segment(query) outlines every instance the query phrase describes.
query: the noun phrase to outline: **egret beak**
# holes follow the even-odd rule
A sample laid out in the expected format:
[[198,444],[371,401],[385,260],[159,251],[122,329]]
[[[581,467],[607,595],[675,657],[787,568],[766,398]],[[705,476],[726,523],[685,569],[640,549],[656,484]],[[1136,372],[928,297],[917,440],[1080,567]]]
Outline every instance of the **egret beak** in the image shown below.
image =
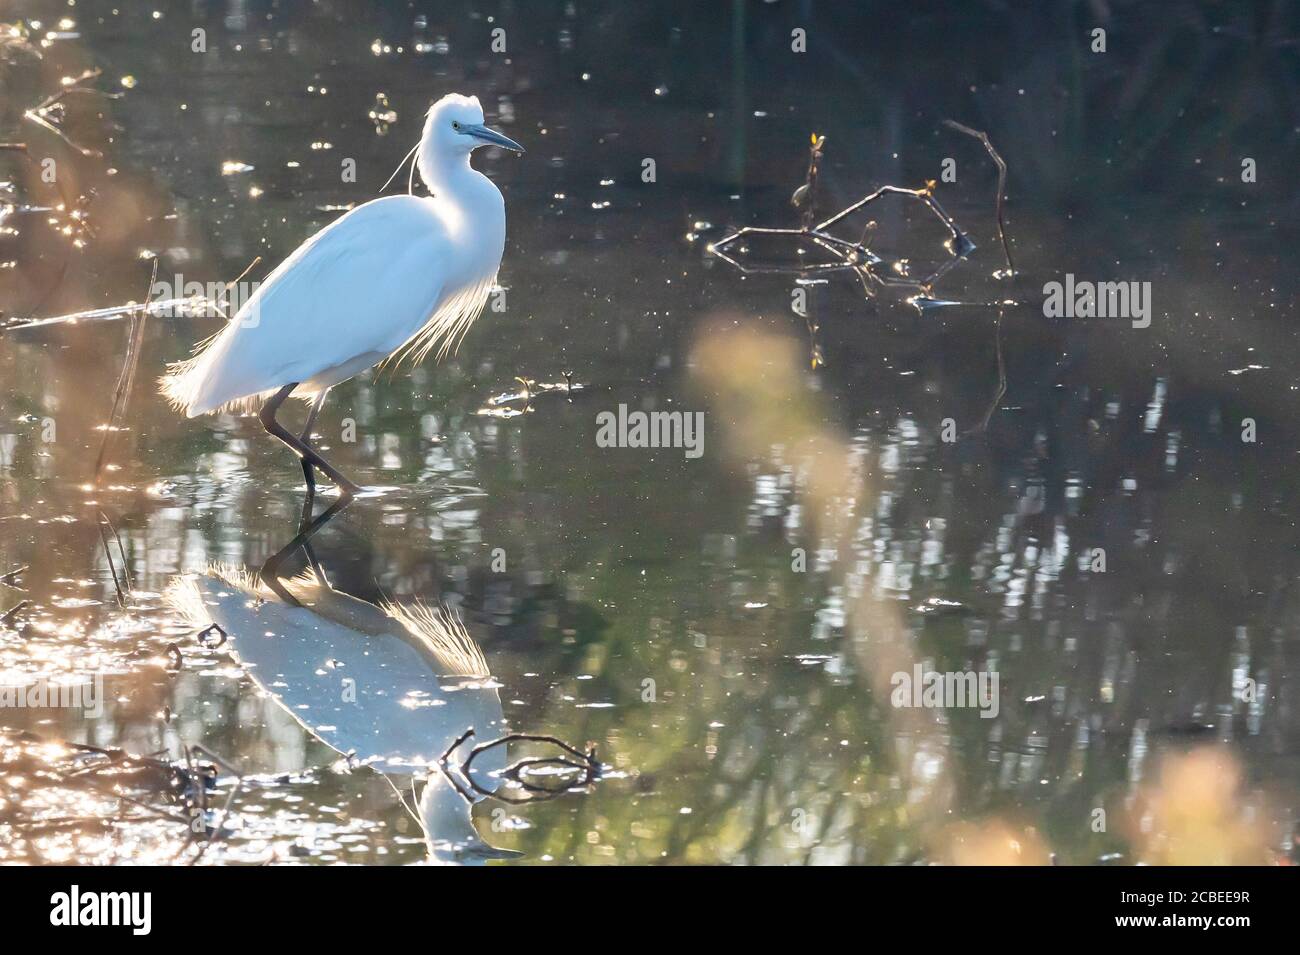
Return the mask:
[[462,126],[461,132],[481,140],[486,144],[494,145],[521,153],[525,151],[522,146],[500,133],[482,124]]

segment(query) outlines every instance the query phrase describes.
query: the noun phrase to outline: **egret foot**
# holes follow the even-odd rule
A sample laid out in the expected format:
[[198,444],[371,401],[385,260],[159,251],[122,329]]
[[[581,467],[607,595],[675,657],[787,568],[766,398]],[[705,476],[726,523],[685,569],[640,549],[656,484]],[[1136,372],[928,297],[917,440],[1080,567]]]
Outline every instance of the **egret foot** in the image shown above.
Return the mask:
[[[284,386],[264,404],[259,414],[259,419],[265,430],[283,442],[300,457],[308,486],[309,495],[314,493],[315,486],[312,468],[320,471],[336,484],[340,490],[342,498],[350,499],[360,491],[361,487],[348,479],[313,448],[305,438],[295,435],[276,420],[277,410],[300,383],[294,382]],[[309,413],[309,426],[303,433],[308,433],[324,396],[322,392],[313,404],[313,411]]]

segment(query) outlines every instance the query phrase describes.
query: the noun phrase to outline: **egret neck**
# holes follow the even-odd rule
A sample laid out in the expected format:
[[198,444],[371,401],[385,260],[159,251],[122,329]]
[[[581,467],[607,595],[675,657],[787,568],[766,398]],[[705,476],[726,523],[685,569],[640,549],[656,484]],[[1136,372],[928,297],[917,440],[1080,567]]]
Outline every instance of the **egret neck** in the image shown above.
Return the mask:
[[[421,176],[433,194],[432,202],[454,241],[451,245],[456,262],[451,263],[448,277],[453,284],[476,285],[485,281],[494,281],[503,254],[506,224],[504,198],[493,182],[471,166],[468,153],[459,156],[443,157],[421,167]],[[490,273],[484,273],[484,263],[490,264]]]

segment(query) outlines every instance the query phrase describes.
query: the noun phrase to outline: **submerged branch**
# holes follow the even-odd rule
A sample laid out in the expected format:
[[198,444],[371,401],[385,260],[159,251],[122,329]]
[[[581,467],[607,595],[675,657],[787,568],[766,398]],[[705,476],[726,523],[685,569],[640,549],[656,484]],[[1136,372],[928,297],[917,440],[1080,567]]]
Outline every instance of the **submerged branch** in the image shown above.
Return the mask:
[[[477,801],[473,794],[514,805],[555,798],[566,793],[584,789],[600,778],[601,770],[594,746],[589,746],[585,753],[556,737],[542,734],[512,733],[475,746],[461,762],[454,774],[449,764],[452,754],[476,733],[471,726],[454,741],[437,761],[439,769],[460,795],[469,802]],[[492,774],[507,781],[494,789],[487,789],[476,781],[473,774],[473,761],[487,751],[518,742],[529,742],[555,746],[569,756],[525,757]],[[542,768],[564,770],[576,774],[577,778],[558,787],[542,786],[528,780],[527,774]],[[518,797],[505,793],[506,782],[524,790],[529,795]]]
[[1003,214],[1008,167],[1004,160],[993,145],[987,134],[950,119],[945,119],[944,124],[953,129],[978,140],[984,147],[998,168],[998,182],[995,209],[999,235],[1007,266],[1006,277],[1013,278],[1015,273],[1006,232]]

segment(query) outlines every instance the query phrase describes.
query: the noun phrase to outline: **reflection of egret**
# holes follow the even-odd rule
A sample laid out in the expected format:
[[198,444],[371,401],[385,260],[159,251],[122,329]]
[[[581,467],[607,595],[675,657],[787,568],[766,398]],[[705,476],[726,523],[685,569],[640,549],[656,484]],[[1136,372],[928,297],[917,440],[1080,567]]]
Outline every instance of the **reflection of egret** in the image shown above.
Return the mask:
[[[169,593],[169,600],[195,627],[215,623],[227,634],[232,651],[254,681],[312,734],[337,750],[388,774],[406,776],[429,768],[468,726],[495,736],[505,731],[502,707],[482,654],[453,611],[420,606],[375,605],[338,592],[314,569],[270,587],[242,569],[212,567],[206,574],[177,581]],[[493,848],[478,836],[471,819],[471,804],[435,770],[424,788],[418,808],[432,860],[470,862],[511,854]],[[484,754],[482,771],[498,772],[507,764],[504,746],[498,754]]]
[[[307,240],[266,279],[221,332],[207,341],[191,359],[171,366],[161,386],[174,405],[190,417],[217,410],[251,410],[259,406],[262,425],[300,456],[309,489],[314,465],[349,495],[358,489],[312,448],[310,432],[329,388],[384,360],[409,355],[418,361],[436,346],[442,356],[459,341],[482,309],[495,282],[504,247],[505,203],[494,183],[471,167],[468,157],[477,146],[494,145],[522,152],[520,145],[483,125],[484,115],[477,98],[451,94],[436,102],[428,113],[416,161],[421,177],[436,197],[390,196],[364,203]],[[281,404],[294,392],[313,401],[303,433],[296,436],[274,418]]]

